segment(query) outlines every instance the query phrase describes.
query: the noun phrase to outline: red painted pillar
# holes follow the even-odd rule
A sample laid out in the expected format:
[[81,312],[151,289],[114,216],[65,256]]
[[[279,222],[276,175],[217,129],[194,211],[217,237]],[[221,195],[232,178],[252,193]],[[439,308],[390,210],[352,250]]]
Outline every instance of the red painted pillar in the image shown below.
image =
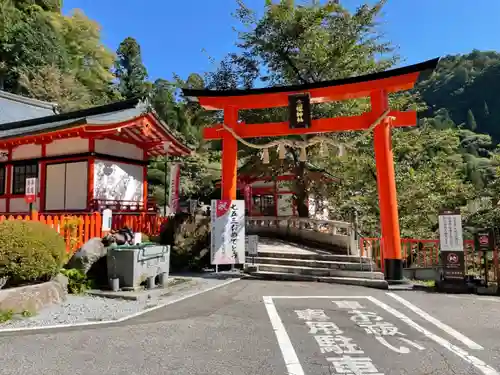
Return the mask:
[[[237,165],[238,159],[237,155],[238,147],[237,140],[229,132],[225,131],[222,140],[222,170],[221,193],[221,199],[236,200],[237,194]],[[224,110],[224,123],[228,126],[234,129],[237,123],[238,117],[238,109],[234,107],[226,107]]]
[[[403,277],[400,234],[397,197],[391,137],[391,126],[387,120],[383,120],[380,124],[375,127],[374,134],[374,144],[379,194],[380,215],[383,247],[384,268],[385,276],[388,281],[401,281]],[[371,94],[371,103],[373,115],[378,117],[388,109],[388,99],[386,91],[378,91]]]
[[[148,211],[148,183],[147,176],[148,166],[144,164],[143,169],[143,207],[144,211]],[[145,148],[143,151],[143,159],[144,161],[148,161],[148,152]]]
[[95,150],[95,138],[89,138],[89,151],[91,155],[88,159],[88,167],[87,174],[88,172],[87,181],[87,209],[89,212],[92,208],[92,202],[94,198],[94,172],[95,158],[94,154]]

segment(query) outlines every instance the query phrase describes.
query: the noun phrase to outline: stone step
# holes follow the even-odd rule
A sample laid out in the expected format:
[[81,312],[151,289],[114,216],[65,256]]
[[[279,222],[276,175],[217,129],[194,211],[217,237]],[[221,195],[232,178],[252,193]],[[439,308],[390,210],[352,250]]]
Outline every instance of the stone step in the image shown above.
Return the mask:
[[265,264],[291,266],[334,269],[356,271],[377,271],[375,264],[372,262],[360,262],[338,261],[322,260],[289,258],[280,258],[264,257],[258,256],[260,257],[246,257],[246,264]]
[[[303,260],[329,261],[346,262],[359,263],[361,262],[366,263],[371,263],[372,259],[368,257],[362,257],[350,255],[336,255],[330,254],[308,253],[299,253],[281,252],[259,251],[258,255],[259,257],[276,258],[300,259]],[[251,261],[252,257],[249,257]]]
[[342,270],[338,269],[295,266],[291,266],[271,264],[258,264],[253,266],[256,267],[258,271],[282,273],[328,277],[349,277],[354,278],[377,279],[384,279],[384,274],[381,272],[359,271]]
[[388,285],[387,281],[379,279],[372,279],[349,277],[325,277],[321,276],[305,275],[285,273],[262,271],[249,272],[250,277],[259,279],[268,280],[297,281],[309,281],[330,283],[361,286],[382,289],[388,289]]

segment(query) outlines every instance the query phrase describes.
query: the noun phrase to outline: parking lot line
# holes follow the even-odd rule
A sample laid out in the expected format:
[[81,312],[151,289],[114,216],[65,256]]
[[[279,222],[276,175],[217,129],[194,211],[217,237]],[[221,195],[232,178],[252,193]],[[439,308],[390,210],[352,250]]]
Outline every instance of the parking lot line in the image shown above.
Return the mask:
[[369,296],[368,299],[381,308],[404,322],[411,327],[420,332],[443,347],[477,368],[479,370],[485,375],[500,375],[496,370],[478,358],[469,354],[468,352],[452,344],[445,339],[429,331],[412,320],[409,317],[374,297]]
[[[275,306],[273,299],[329,299],[333,300],[340,299],[363,299],[371,301],[374,304],[405,323],[441,346],[475,367],[485,375],[500,375],[495,369],[476,357],[470,354],[465,350],[452,344],[446,339],[431,332],[414,321],[404,314],[374,297],[370,296],[265,296],[263,299],[279,344],[289,375],[303,375],[304,372],[290,339]],[[455,332],[467,339],[465,336],[456,331]],[[434,318],[426,313],[428,317]]]
[[421,309],[402,297],[394,293],[388,292],[386,294],[396,300],[403,305],[425,320],[439,328],[445,332],[449,335],[460,341],[465,345],[471,349],[478,350],[483,350],[484,348],[464,335],[457,331],[451,327],[430,315],[426,312]]
[[281,351],[289,375],[304,375],[304,371],[301,365],[292,343],[274,304],[272,297],[265,297],[263,299],[267,311]]

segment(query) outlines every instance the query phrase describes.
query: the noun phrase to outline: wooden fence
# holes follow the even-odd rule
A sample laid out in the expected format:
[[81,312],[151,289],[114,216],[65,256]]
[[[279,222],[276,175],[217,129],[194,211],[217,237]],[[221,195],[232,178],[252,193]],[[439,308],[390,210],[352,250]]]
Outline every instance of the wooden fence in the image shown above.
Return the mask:
[[[102,216],[100,213],[76,214],[72,215],[40,214],[35,211],[30,215],[20,215],[0,216],[0,222],[6,220],[16,220],[39,221],[53,228],[65,239],[67,251],[71,253],[75,251],[90,239],[96,237],[102,237]],[[166,219],[157,215],[146,214],[129,215],[119,214],[113,215],[112,224],[112,229],[118,229],[127,226],[135,232],[140,232],[149,236],[158,235],[162,224]]]

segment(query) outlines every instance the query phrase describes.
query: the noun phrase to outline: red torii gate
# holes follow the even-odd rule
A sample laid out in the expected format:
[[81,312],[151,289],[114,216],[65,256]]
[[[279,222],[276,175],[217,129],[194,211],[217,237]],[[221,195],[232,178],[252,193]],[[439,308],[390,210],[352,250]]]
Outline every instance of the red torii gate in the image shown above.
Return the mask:
[[[198,101],[201,106],[208,110],[224,110],[224,125],[230,128],[241,138],[275,137],[308,134],[358,130],[368,130],[374,125],[374,147],[376,163],[383,247],[385,266],[385,276],[388,281],[399,281],[403,279],[397,199],[391,139],[391,125],[397,127],[416,126],[417,115],[415,111],[390,111],[388,104],[388,94],[413,88],[421,73],[435,70],[439,58],[417,64],[378,73],[337,80],[300,85],[241,90],[201,90],[183,89],[184,95],[191,100]],[[371,100],[371,111],[358,116],[318,119],[310,121],[309,127],[291,128],[288,122],[257,124],[246,124],[238,121],[238,110],[258,109],[288,106],[290,97],[299,94],[307,94],[311,104],[365,97],[369,96]],[[237,139],[220,124],[204,129],[204,139],[209,140],[221,139],[223,144],[222,167],[222,199],[236,200],[237,184]],[[391,123],[387,117],[392,117]]]

